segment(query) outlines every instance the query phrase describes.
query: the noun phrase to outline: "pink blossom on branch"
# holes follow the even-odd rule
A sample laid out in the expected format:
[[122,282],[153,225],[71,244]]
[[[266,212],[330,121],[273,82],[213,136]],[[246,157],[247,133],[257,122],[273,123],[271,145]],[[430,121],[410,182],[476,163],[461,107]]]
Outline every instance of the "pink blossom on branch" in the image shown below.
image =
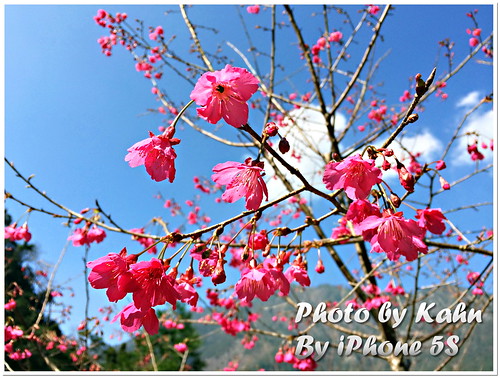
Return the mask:
[[197,105],[202,107],[197,109],[198,115],[210,123],[215,124],[222,118],[230,125],[238,128],[247,123],[248,119],[248,106],[246,102],[258,90],[258,79],[245,69],[232,66],[228,64],[222,70],[206,73],[201,76],[191,93],[190,98],[195,101]]
[[258,5],[250,5],[252,6],[248,6],[246,9],[249,14],[258,14],[260,11],[260,6]]
[[176,301],[182,299],[174,286],[175,282],[174,278],[165,274],[166,268],[161,260],[153,258],[149,261],[143,261],[130,265],[130,271],[135,282],[140,289],[133,292],[133,300],[136,307],[142,310],[169,302],[175,310],[176,305]]
[[147,333],[151,335],[157,334],[159,330],[159,321],[153,308],[149,308],[142,310],[135,307],[134,302],[125,307],[113,318],[112,322],[116,321],[119,317],[122,329],[127,332],[133,332],[138,330],[143,325]]
[[142,165],[146,166],[146,170],[153,180],[159,182],[168,178],[170,182],[174,181],[176,171],[174,161],[177,156],[173,146],[179,144],[180,140],[173,137],[175,131],[175,127],[169,127],[163,134],[156,136],[150,132],[150,138],[138,142],[128,149],[128,153],[125,157],[125,161],[127,161],[131,167],[136,167]]
[[442,222],[447,219],[442,213],[441,209],[426,209],[422,210],[417,210],[417,215],[414,217],[418,219],[418,223],[420,227],[425,229],[434,234],[440,235],[445,231],[446,225]]
[[371,243],[372,247],[372,252],[385,252],[390,260],[394,261],[398,261],[401,255],[404,255],[408,261],[414,261],[420,252],[426,254],[428,250],[427,246],[423,241],[425,233],[425,229],[421,228],[416,221],[405,219],[402,212],[393,213],[389,210],[385,210],[382,217],[374,216],[367,217],[362,223],[358,225],[358,230],[362,231],[363,238]]
[[262,177],[264,173],[263,162],[254,161],[249,157],[244,164],[236,162],[230,161],[216,165],[213,170],[212,180],[220,185],[226,185],[226,191],[222,194],[222,199],[227,202],[232,203],[243,197],[247,198],[245,206],[249,210],[255,210],[259,208],[264,196],[268,199],[268,194],[267,187]]
[[363,199],[367,198],[371,191],[372,187],[382,181],[382,171],[376,167],[374,161],[371,159],[364,160],[358,153],[357,155],[346,157],[342,162],[329,162],[326,167],[323,177],[323,182],[325,183],[328,190],[344,189],[348,197],[354,200]]
[[267,301],[278,289],[284,295],[288,295],[290,287],[289,282],[282,272],[275,269],[269,269],[265,267],[249,268],[242,271],[242,276],[235,286],[235,292],[238,298],[246,302],[251,302],[256,296],[263,301]]
[[91,269],[88,279],[91,286],[96,289],[107,289],[106,294],[108,298],[111,302],[116,302],[125,297],[128,292],[134,291],[139,288],[135,284],[129,271],[129,266],[137,261],[137,255],[127,255],[127,251],[124,247],[119,254],[111,253],[96,260],[87,263],[87,267]]

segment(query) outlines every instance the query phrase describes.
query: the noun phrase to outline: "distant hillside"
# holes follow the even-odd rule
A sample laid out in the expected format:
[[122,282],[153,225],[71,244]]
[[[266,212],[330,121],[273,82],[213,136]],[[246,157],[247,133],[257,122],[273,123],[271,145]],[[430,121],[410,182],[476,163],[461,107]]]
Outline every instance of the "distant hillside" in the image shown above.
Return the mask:
[[[258,335],[259,339],[252,350],[245,349],[241,343],[243,334],[233,337],[226,334],[217,326],[196,325],[196,329],[202,336],[201,358],[206,362],[205,371],[221,370],[230,360],[239,361],[239,370],[254,371],[260,369],[271,370],[292,370],[289,364],[275,364],[274,357],[282,340],[270,336]],[[460,349],[459,353],[443,370],[464,371],[493,371],[493,320],[492,305],[483,315],[483,322],[476,325],[472,335]],[[387,363],[379,358],[354,353],[350,356],[338,356],[335,348],[330,348],[318,363],[318,371],[374,371],[389,370]],[[295,317],[297,311],[280,297],[274,297],[265,303],[256,299],[252,310],[264,314],[257,324],[257,328],[287,333],[288,322],[272,321],[273,315]],[[314,306],[323,301],[338,301],[347,293],[347,289],[339,286],[322,285],[317,287],[307,289],[308,302]],[[417,371],[432,371],[443,359],[444,353],[435,358],[429,354],[430,343],[425,343],[419,356],[409,357],[412,363],[410,370]],[[317,324],[308,334],[320,341],[338,342],[341,333],[321,324]],[[377,334],[374,322],[362,324],[341,324],[345,329],[350,327],[368,334]],[[436,310],[444,309],[449,303],[449,299],[444,293],[433,295],[432,300],[426,301],[436,303]],[[414,324],[412,329],[426,334],[432,332],[433,326],[424,322],[423,324]],[[291,295],[295,302],[305,301],[303,290],[295,285]],[[485,298],[478,298],[471,307],[477,310],[481,309]],[[397,328],[399,332],[406,331],[408,321]],[[465,329],[452,332],[462,337]],[[406,317],[409,318],[410,308]],[[431,311],[432,316],[437,311]]]

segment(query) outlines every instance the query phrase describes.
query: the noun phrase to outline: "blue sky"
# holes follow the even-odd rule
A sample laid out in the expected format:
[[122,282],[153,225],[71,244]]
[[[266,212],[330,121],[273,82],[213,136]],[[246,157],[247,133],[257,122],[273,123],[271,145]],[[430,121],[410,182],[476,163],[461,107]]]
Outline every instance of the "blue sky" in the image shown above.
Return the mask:
[[[132,56],[117,45],[111,57],[104,57],[96,40],[106,32],[91,19],[101,7],[112,13],[127,12],[131,24],[135,18],[144,20],[146,26],[163,25],[166,36],[177,35],[172,47],[188,58],[189,41],[179,14],[162,14],[169,6],[61,6],[25,6],[7,5],[5,11],[5,154],[25,176],[35,173],[34,184],[57,201],[76,211],[94,205],[95,198],[124,228],[143,227],[155,216],[169,217],[161,201],[153,197],[160,193],[166,198],[174,197],[181,203],[199,193],[193,189],[192,179],[194,175],[209,177],[213,165],[228,160],[239,160],[243,153],[233,148],[224,148],[187,127],[177,133],[182,142],[177,149],[177,176],[174,184],[150,180],[143,167],[131,169],[124,161],[127,147],[147,137],[148,130],[155,131],[167,117],[146,110],[160,106],[151,93],[151,83],[135,70]],[[456,63],[469,52],[467,29],[474,27],[464,13],[478,8],[478,21],[485,37],[493,29],[492,6],[396,6],[383,29],[383,40],[376,45],[377,57],[390,50],[373,82],[385,84],[379,91],[389,104],[395,104],[408,86],[408,78],[421,71],[425,78],[437,62],[438,76],[446,70],[446,63],[438,49],[437,41],[448,38],[455,42]],[[427,130],[437,139],[445,138],[469,108],[456,106],[459,101],[475,91],[479,99],[492,92],[492,70],[490,66],[472,63],[445,88],[449,96],[447,101],[430,99],[416,129],[408,132],[409,138]],[[239,66],[245,65],[240,58],[224,44],[228,40],[245,52],[248,46],[240,25],[236,6],[220,7],[196,6],[188,11],[195,23],[211,22],[222,30],[218,35],[202,30],[203,43],[208,49],[221,43],[224,53]],[[69,230],[61,226],[61,221],[33,212],[28,221],[41,260],[54,264],[66,241]],[[73,323],[66,325],[68,331],[82,320],[83,264],[83,248],[70,247],[59,270],[57,283],[74,287],[76,297],[67,301],[74,307]],[[103,243],[91,247],[89,256],[90,261],[126,246],[133,252],[139,252],[139,245],[127,237],[109,234]],[[5,188],[28,203],[48,209],[55,209],[30,190],[5,167]],[[278,34],[279,59],[287,63],[288,73],[301,64],[295,42],[284,32]],[[165,75],[160,83],[180,106],[187,102],[191,87],[170,73]],[[238,213],[243,209],[243,202],[215,205],[211,197],[201,200],[213,222]],[[308,43],[313,44],[322,33],[317,19],[310,16],[313,7],[304,7],[297,15]],[[492,176],[486,172],[470,182],[468,191],[479,198],[492,199]],[[493,223],[490,207],[476,214],[471,210],[468,219],[456,219],[463,227],[474,230]],[[260,40],[264,32],[253,28],[253,24],[269,24],[269,10],[250,16],[241,8],[254,40]],[[471,164],[449,164],[448,176],[459,178]],[[107,304],[104,291],[92,291],[92,310]],[[25,210],[9,200],[5,206],[16,220]],[[236,141],[238,132],[225,124],[218,133]],[[479,110],[476,121],[490,120],[491,106]],[[349,27],[334,18],[330,27],[349,33]],[[452,206],[455,200],[451,195],[436,202],[444,208]],[[349,7],[354,23],[359,17],[357,12],[362,6]],[[257,125],[262,115],[252,113],[249,120]],[[265,73],[268,66],[261,58],[258,66]],[[328,282],[328,276],[316,277],[319,283]],[[304,75],[299,73],[296,86],[301,86]],[[362,51],[356,48],[353,53],[353,60]],[[360,36],[366,38],[369,31],[365,28]],[[260,46],[266,52],[267,44]]]

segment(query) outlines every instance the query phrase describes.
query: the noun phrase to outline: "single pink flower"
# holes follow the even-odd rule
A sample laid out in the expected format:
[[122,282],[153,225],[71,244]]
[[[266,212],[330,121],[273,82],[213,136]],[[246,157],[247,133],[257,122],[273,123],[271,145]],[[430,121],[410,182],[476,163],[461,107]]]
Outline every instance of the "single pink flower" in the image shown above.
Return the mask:
[[344,189],[348,197],[354,200],[365,199],[370,193],[372,187],[382,181],[382,171],[374,165],[374,161],[370,159],[365,160],[358,154],[346,158],[340,162],[331,162],[327,164],[323,177],[323,182],[325,183],[328,190]]
[[262,268],[248,268],[242,271],[242,276],[235,286],[235,292],[239,299],[250,303],[256,296],[263,301],[266,301],[279,289],[283,295],[287,295],[289,291],[289,283],[283,273],[275,269]]
[[185,353],[188,349],[187,345],[184,343],[177,343],[179,344],[175,344],[174,347],[179,353]]
[[479,40],[477,38],[473,37],[469,39],[469,45],[472,47],[474,47],[478,45],[479,44]]
[[79,246],[90,245],[90,242],[87,237],[87,232],[84,228],[78,228],[73,231],[73,233],[68,238],[68,240],[72,240],[72,242],[73,246],[77,247]]
[[376,5],[369,5],[368,10],[369,13],[373,15],[375,15],[380,11],[380,7]]
[[423,228],[434,234],[440,235],[445,231],[446,227],[443,221],[447,219],[442,213],[441,209],[437,208],[438,209],[431,209],[417,210],[417,215],[414,217],[418,219],[418,225]]
[[385,252],[390,260],[394,261],[398,261],[401,255],[404,255],[408,261],[414,261],[418,256],[419,252],[427,253],[427,247],[423,240],[426,230],[422,228],[413,220],[404,219],[402,212],[392,213],[388,210],[385,210],[382,217],[374,216],[367,217],[357,228],[362,231],[364,239],[370,241],[372,248],[372,252]]
[[175,285],[175,288],[179,294],[180,298],[180,302],[187,303],[192,306],[196,306],[199,298],[199,296],[193,286],[188,283],[184,282],[182,282]]
[[105,238],[106,234],[105,230],[94,225],[87,233],[87,238],[89,242],[94,242],[98,243],[102,242]]
[[247,123],[248,119],[248,106],[246,102],[258,90],[258,79],[245,69],[227,65],[224,69],[203,74],[196,84],[189,97],[202,107],[197,109],[198,115],[202,118],[213,124],[218,122],[222,117],[230,125],[238,128]]
[[16,307],[16,302],[12,297],[4,306],[5,310],[10,311],[14,310]]
[[377,204],[373,204],[366,200],[362,199],[362,200],[352,201],[345,216],[345,218],[353,223],[356,232],[359,234],[362,233],[356,229],[357,225],[361,223],[365,219],[370,216],[374,215],[380,217],[381,215],[380,209]]
[[13,241],[17,240],[15,239],[16,231],[16,227],[17,225],[15,223],[11,225],[5,227],[4,234],[4,238],[9,240]]
[[262,250],[266,248],[266,247],[269,243],[269,241],[267,237],[267,231],[262,229],[259,233],[255,233],[250,236],[248,244],[249,248],[256,250]]
[[153,257],[150,261],[144,261],[130,265],[130,272],[135,282],[140,289],[133,292],[133,300],[135,305],[138,309],[145,310],[149,308],[169,302],[175,310],[176,305],[176,301],[180,299],[180,295],[174,287],[175,282],[174,278],[165,274],[166,267],[163,265],[162,261]]
[[335,31],[330,34],[328,40],[331,42],[340,42],[343,36],[343,34],[339,31]]
[[285,276],[291,284],[294,280],[298,282],[301,286],[306,286],[304,287],[310,286],[311,281],[308,275],[305,262],[302,261],[302,258],[297,258],[287,269],[284,273]]
[[159,329],[159,321],[156,314],[155,310],[153,308],[149,308],[141,310],[135,307],[134,302],[125,307],[113,318],[112,322],[115,322],[119,317],[122,329],[127,332],[133,332],[138,330],[142,325],[149,335],[153,335],[158,333]]
[[127,293],[137,290],[139,288],[132,279],[132,274],[128,271],[131,264],[137,261],[137,255],[127,255],[127,251],[124,247],[119,254],[111,253],[96,260],[87,263],[87,267],[91,269],[88,279],[91,286],[96,289],[102,289],[106,288],[106,295],[111,302],[116,302],[125,297]]
[[260,6],[258,5],[250,5],[252,6],[248,6],[246,9],[249,14],[258,14],[260,10]]
[[174,137],[175,129],[169,126],[163,134],[156,136],[150,132],[150,138],[138,142],[128,149],[128,153],[125,157],[125,161],[127,161],[131,167],[136,167],[142,165],[146,166],[146,170],[152,179],[158,182],[168,178],[170,182],[174,181],[176,171],[174,163],[177,156],[173,146],[179,144],[180,140]]
[[466,277],[468,281],[471,285],[479,283],[480,273],[478,272],[469,272]]
[[226,185],[226,190],[221,197],[224,201],[232,203],[245,196],[246,200],[245,206],[249,210],[255,210],[259,208],[264,196],[268,199],[267,187],[262,177],[264,173],[263,162],[253,161],[249,157],[244,164],[236,162],[230,161],[216,165],[213,169],[215,173],[211,176],[213,181],[220,185]]

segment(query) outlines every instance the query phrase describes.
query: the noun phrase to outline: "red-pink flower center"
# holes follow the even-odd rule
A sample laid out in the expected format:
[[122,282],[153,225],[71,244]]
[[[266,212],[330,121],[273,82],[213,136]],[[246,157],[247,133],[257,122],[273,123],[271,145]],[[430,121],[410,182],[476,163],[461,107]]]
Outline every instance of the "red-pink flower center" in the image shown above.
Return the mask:
[[231,91],[231,87],[228,83],[218,82],[213,84],[213,88],[212,95],[216,97],[218,100],[222,101],[226,100],[230,97]]
[[380,232],[382,232],[390,237],[394,240],[400,240],[404,237],[404,233],[401,226],[398,221],[393,218],[391,218],[382,224],[380,228]]

